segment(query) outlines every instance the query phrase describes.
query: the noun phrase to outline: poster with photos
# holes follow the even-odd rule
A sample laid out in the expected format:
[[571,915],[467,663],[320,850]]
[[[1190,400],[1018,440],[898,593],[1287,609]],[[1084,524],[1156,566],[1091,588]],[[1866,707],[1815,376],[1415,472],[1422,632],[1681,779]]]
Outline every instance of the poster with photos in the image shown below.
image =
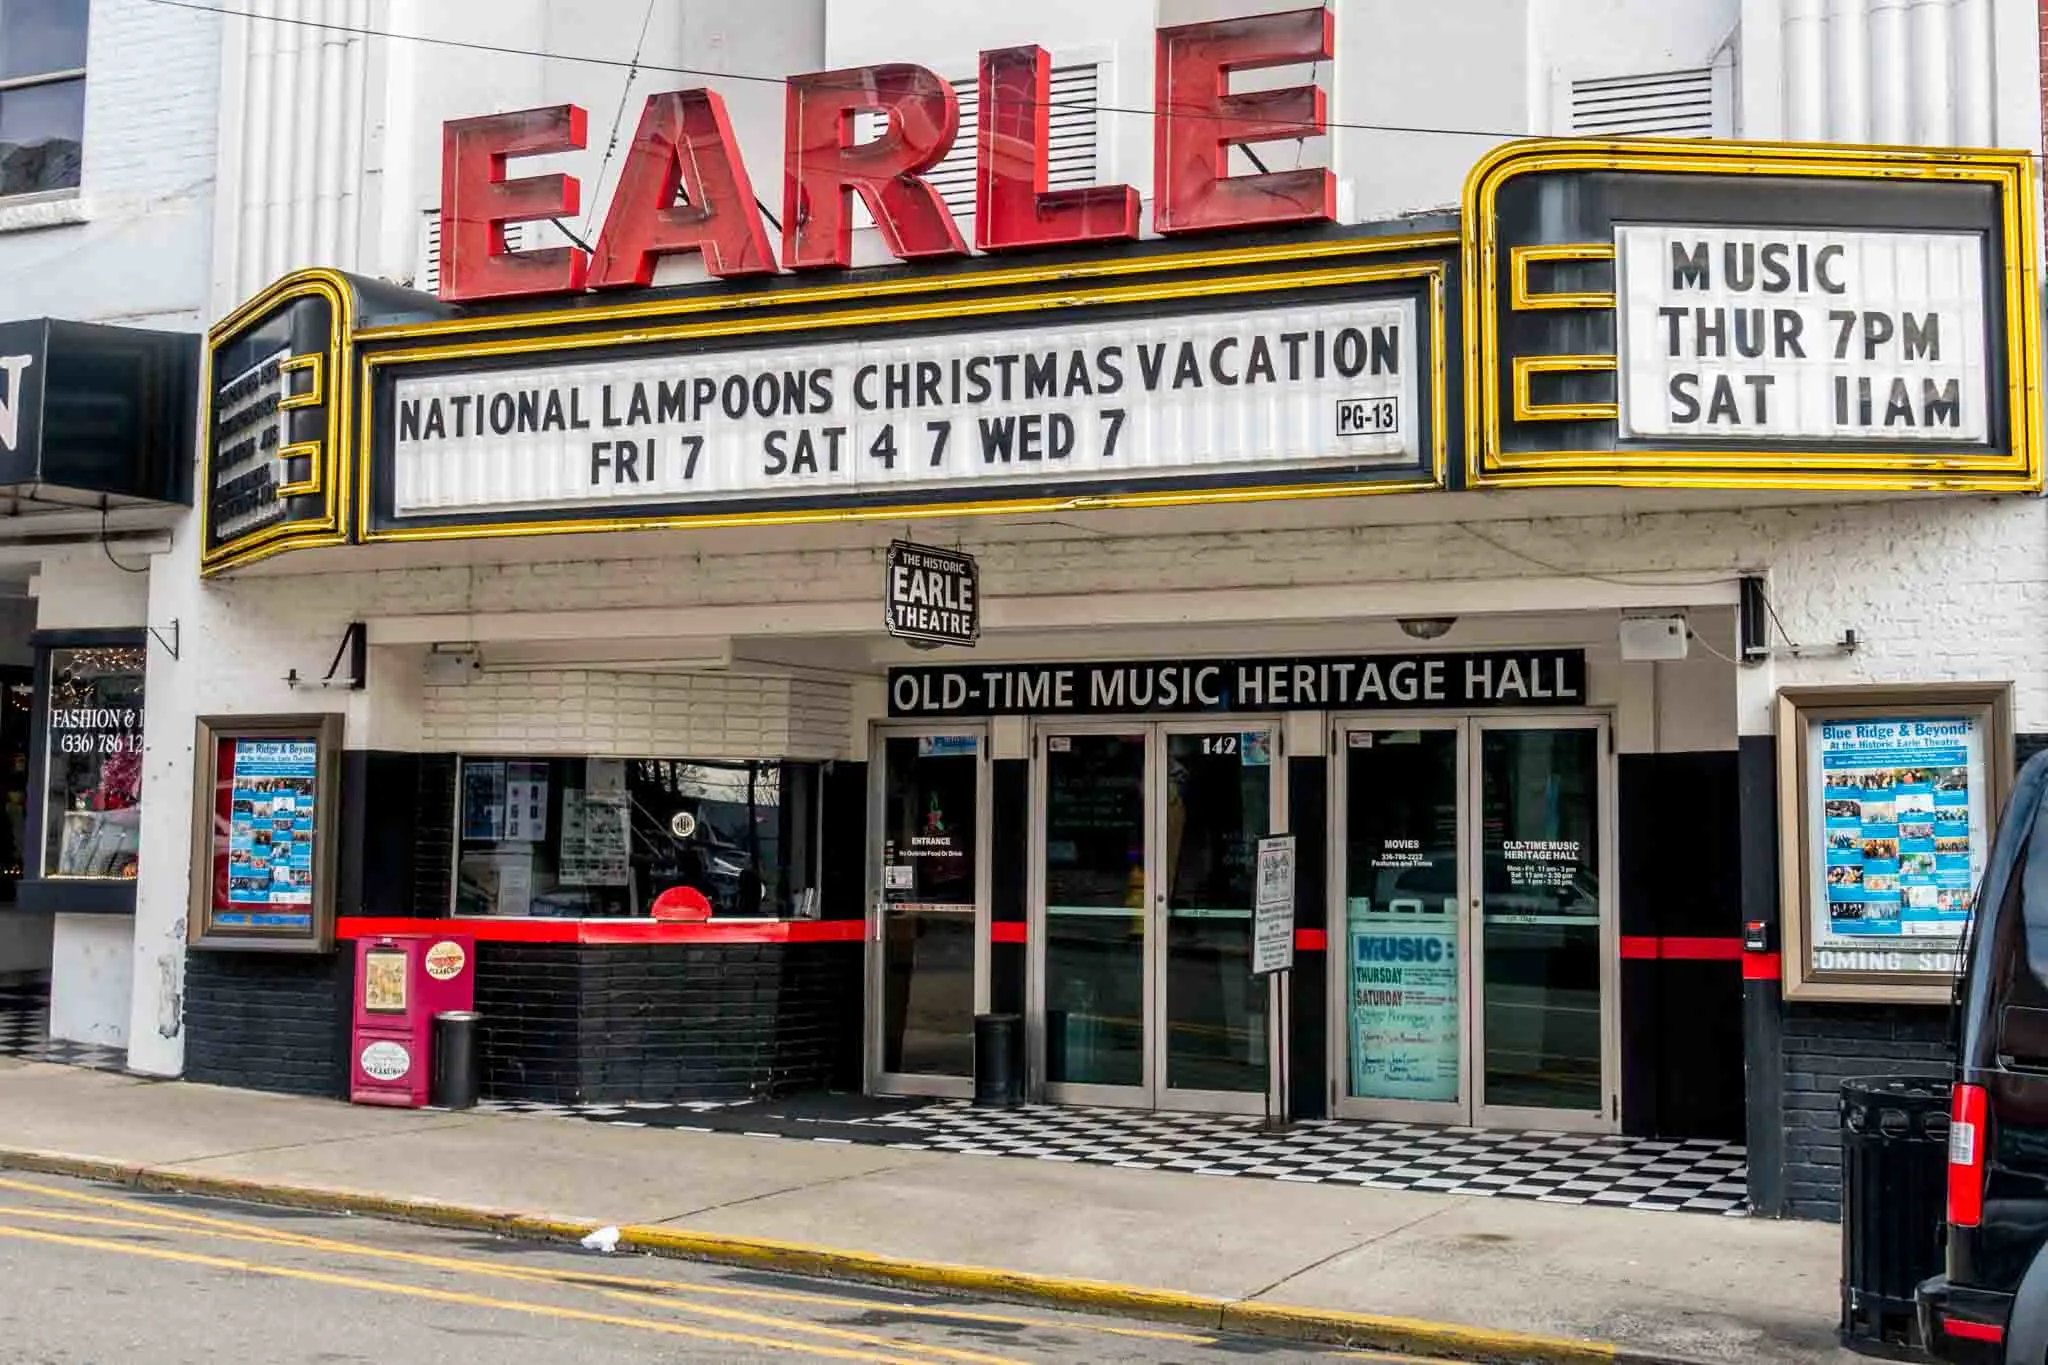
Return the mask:
[[1821,971],[1951,973],[1973,909],[1973,899],[1988,850],[1988,808],[1982,726],[1970,715],[1864,719],[1815,719],[1807,734],[1820,830],[1809,949],[1814,968]]
[[319,746],[315,741],[242,738],[233,742],[227,870],[227,902],[234,907],[293,907],[285,917],[267,916],[253,922],[272,924],[309,919],[313,896],[316,782]]

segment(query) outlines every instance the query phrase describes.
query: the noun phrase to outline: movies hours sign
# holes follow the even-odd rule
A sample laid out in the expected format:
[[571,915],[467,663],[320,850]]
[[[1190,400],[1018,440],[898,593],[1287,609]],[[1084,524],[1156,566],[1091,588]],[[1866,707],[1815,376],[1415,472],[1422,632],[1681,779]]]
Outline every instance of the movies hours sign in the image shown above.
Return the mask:
[[1753,443],[1760,440],[1975,444],[1990,440],[1993,399],[1987,353],[1984,238],[1976,233],[1808,230],[1630,224],[1615,227],[1621,339],[1620,418],[1624,436]]
[[734,353],[692,353],[398,379],[389,408],[396,518],[652,503],[775,502],[895,493],[1028,495],[1065,486],[1218,476],[1400,467],[1417,464],[1420,391],[1416,301],[1400,298],[906,339],[891,338]]

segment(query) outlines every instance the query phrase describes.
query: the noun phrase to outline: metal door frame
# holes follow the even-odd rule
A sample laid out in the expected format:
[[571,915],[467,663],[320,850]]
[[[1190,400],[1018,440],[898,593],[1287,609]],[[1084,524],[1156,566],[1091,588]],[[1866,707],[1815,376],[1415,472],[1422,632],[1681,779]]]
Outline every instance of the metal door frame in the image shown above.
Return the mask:
[[864,972],[865,989],[863,1067],[866,1093],[971,1098],[975,1081],[971,1073],[963,1077],[884,1072],[884,984],[882,852],[889,738],[972,737],[977,741],[973,1013],[988,1012],[991,992],[990,960],[992,768],[990,727],[983,721],[958,723],[876,723],[870,726],[867,838],[867,918]]
[[[1383,713],[1375,717],[1342,717],[1332,721],[1330,748],[1330,826],[1327,844],[1327,998],[1330,1003],[1330,1113],[1340,1117],[1456,1126],[1470,1124],[1473,1107],[1473,1003],[1477,981],[1470,941],[1474,892],[1470,858],[1472,729],[1466,716]],[[1444,1102],[1355,1098],[1348,1095],[1353,1041],[1349,1003],[1350,955],[1347,876],[1349,819],[1348,736],[1357,733],[1381,734],[1402,730],[1449,732],[1455,737],[1455,913],[1458,936],[1459,1010],[1458,1099]]]
[[[1170,910],[1166,897],[1169,871],[1165,865],[1167,809],[1166,795],[1168,736],[1175,734],[1207,734],[1263,731],[1269,736],[1269,828],[1253,832],[1255,838],[1288,830],[1283,725],[1279,718],[1250,713],[1154,722],[1148,777],[1151,830],[1147,883],[1153,895],[1148,926],[1147,971],[1155,985],[1148,994],[1148,1065],[1154,1109],[1260,1115],[1266,1110],[1267,1088],[1249,1092],[1179,1089],[1168,1087],[1168,938]],[[1266,992],[1268,1028],[1279,1016],[1272,1010],[1274,981],[1250,977],[1246,990]],[[1265,1051],[1271,1064],[1270,1034]]]
[[[1034,718],[1031,728],[1030,834],[1027,903],[1027,1070],[1032,1094],[1048,1102],[1132,1108],[1254,1114],[1264,1112],[1266,1093],[1168,1089],[1166,1085],[1165,972],[1167,954],[1165,879],[1167,735],[1175,733],[1265,732],[1270,738],[1269,808],[1273,830],[1285,830],[1287,817],[1283,723],[1278,717],[1254,713],[1167,721],[1143,717],[1078,719]],[[1141,1084],[1136,1087],[1049,1082],[1046,1075],[1047,918],[1045,876],[1047,739],[1055,735],[1141,735],[1145,741],[1144,791],[1145,877],[1149,903],[1142,908],[1146,940],[1142,956],[1143,1048]],[[1269,986],[1268,1017],[1273,1018]]]
[[1141,959],[1143,1027],[1146,1039],[1142,1060],[1141,1083],[1137,1086],[1054,1083],[1047,1078],[1046,974],[1047,922],[1045,871],[1046,830],[1044,817],[1048,738],[1057,735],[1138,735],[1144,738],[1143,815],[1146,849],[1145,870],[1148,893],[1154,892],[1157,794],[1152,771],[1158,746],[1153,722],[1137,719],[1034,720],[1031,727],[1030,823],[1027,916],[1027,1069],[1033,1094],[1053,1103],[1150,1109],[1156,1089],[1155,1052],[1151,1037],[1157,1009],[1152,961],[1154,933],[1152,907],[1141,908],[1147,942]]
[[[1616,778],[1612,715],[1601,709],[1503,713],[1346,713],[1331,716],[1326,916],[1331,929],[1326,987],[1333,1046],[1328,1049],[1331,1112],[1339,1116],[1427,1123],[1597,1133],[1620,1130],[1619,921],[1617,899]],[[1490,729],[1585,729],[1595,731],[1600,894],[1601,1106],[1597,1111],[1538,1109],[1484,1104],[1484,1010],[1480,995],[1484,985],[1482,733]],[[1460,1077],[1457,1103],[1353,1099],[1348,1096],[1351,1038],[1348,1002],[1349,949],[1345,843],[1348,837],[1348,734],[1406,729],[1454,730],[1458,736],[1458,862],[1460,959]]]
[[[1475,1077],[1471,1121],[1475,1126],[1594,1133],[1619,1132],[1619,933],[1616,889],[1615,778],[1612,717],[1595,712],[1474,715],[1470,721],[1469,807],[1483,822],[1483,736],[1486,731],[1585,729],[1595,733],[1596,827],[1601,847],[1598,863],[1600,894],[1598,950],[1600,991],[1601,1101],[1598,1110],[1586,1111],[1487,1105],[1482,1077]],[[1469,954],[1475,991],[1484,987],[1484,966],[1482,836],[1476,823],[1467,844],[1473,950]],[[1468,998],[1470,1051],[1483,1067],[1485,1014],[1476,993]]]

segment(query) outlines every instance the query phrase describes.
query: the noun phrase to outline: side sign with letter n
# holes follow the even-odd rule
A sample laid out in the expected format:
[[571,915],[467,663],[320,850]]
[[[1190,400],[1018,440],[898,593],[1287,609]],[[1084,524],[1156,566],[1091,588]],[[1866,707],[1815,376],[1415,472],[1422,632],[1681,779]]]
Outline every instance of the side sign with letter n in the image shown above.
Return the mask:
[[889,635],[929,645],[974,646],[979,636],[979,600],[977,563],[971,555],[894,541],[888,547],[885,592],[885,624]]

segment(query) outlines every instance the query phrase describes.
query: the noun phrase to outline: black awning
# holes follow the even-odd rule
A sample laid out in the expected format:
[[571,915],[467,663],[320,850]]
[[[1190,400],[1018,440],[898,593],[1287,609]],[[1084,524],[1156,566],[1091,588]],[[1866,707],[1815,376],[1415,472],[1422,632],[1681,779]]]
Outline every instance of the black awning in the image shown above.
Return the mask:
[[83,494],[189,505],[201,336],[44,319],[0,323],[0,487],[18,494]]

